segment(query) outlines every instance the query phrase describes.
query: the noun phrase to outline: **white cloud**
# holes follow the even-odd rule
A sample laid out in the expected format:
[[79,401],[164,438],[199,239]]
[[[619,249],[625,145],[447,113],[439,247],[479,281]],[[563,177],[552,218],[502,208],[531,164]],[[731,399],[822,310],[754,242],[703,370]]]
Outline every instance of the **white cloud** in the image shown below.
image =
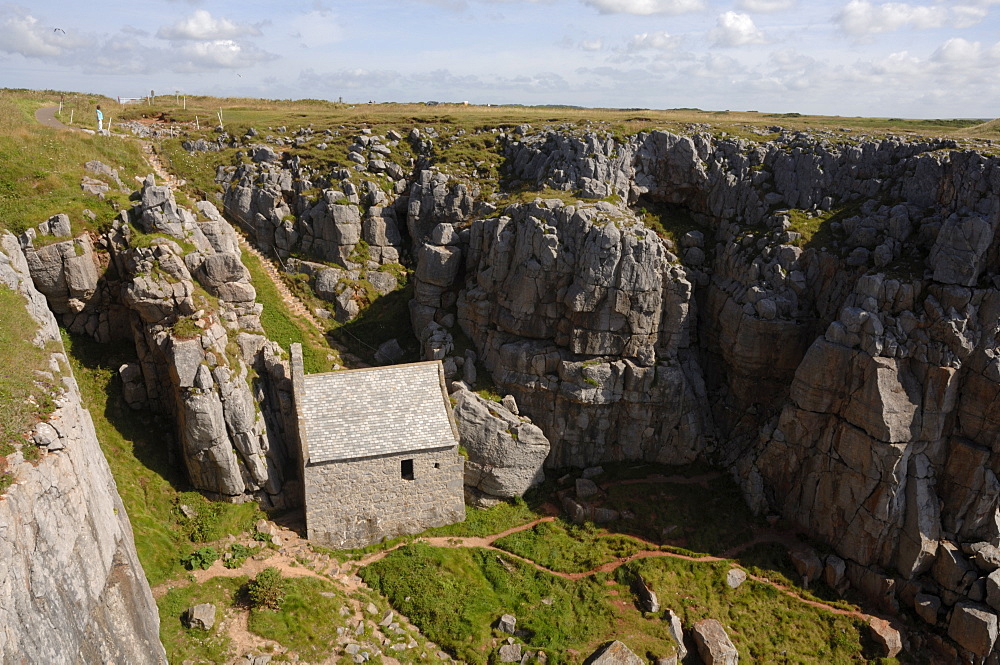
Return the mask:
[[603,46],[603,41],[600,39],[596,39],[594,40],[584,40],[580,42],[580,49],[587,51],[600,51]]
[[29,57],[35,57],[40,58],[58,56],[63,53],[68,40],[67,33],[57,31],[52,26],[44,25],[35,17],[22,11],[18,8],[7,8],[7,15],[2,19],[3,38],[0,42],[0,50]]
[[869,0],[850,0],[837,15],[835,19],[843,31],[855,37],[862,37],[899,30],[904,28],[919,29],[931,29],[949,26],[960,28],[968,28],[981,22],[988,14],[991,6],[1000,4],[1000,0],[968,0],[952,5],[935,4],[929,5],[920,5],[898,2],[874,3]]
[[629,51],[652,50],[672,50],[678,47],[681,40],[677,37],[671,35],[665,31],[660,31],[656,32],[636,34],[629,42],[627,48]]
[[959,64],[975,66],[983,55],[983,50],[981,42],[970,42],[962,38],[954,38],[948,40],[943,44],[932,54],[931,59],[936,62],[952,64]]
[[684,13],[700,11],[707,7],[706,0],[581,0],[586,4],[605,14],[616,13],[639,15],[667,14],[674,15]]
[[750,16],[746,14],[729,11],[719,16],[716,28],[712,31],[710,37],[715,45],[731,47],[753,44],[765,43],[766,39],[764,33],[758,29]]
[[273,58],[273,56],[254,47],[244,46],[233,40],[215,40],[186,43],[177,49],[177,54],[182,56],[177,68],[180,71],[208,71],[220,69],[237,69],[246,68]]
[[798,4],[798,0],[740,0],[736,3],[736,7],[746,11],[764,13],[775,12],[790,9]]
[[190,16],[185,18],[170,26],[162,26],[157,33],[158,37],[174,41],[200,41],[213,42],[223,40],[230,40],[238,37],[261,34],[259,29],[253,25],[235,23],[225,18],[215,18],[207,10],[198,9]]

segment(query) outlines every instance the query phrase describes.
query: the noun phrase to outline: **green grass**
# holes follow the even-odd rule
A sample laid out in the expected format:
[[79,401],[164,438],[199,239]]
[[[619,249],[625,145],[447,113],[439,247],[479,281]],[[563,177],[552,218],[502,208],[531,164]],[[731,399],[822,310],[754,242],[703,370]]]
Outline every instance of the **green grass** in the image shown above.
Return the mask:
[[27,311],[24,296],[0,283],[0,446],[10,454],[13,445],[26,443],[25,435],[38,421],[46,418],[55,409],[54,396],[59,387],[52,382],[37,375],[35,371],[49,371],[50,349],[36,347],[30,341],[39,327]]
[[[118,170],[120,179],[127,184],[133,184],[135,175],[144,175],[149,171],[136,142],[45,128],[34,121],[34,110],[42,106],[57,104],[59,96],[55,93],[0,90],[0,226],[18,234],[58,213],[66,213],[70,218],[74,234],[103,227],[109,223],[117,213],[116,207],[128,207],[127,194],[119,192],[113,182],[105,200],[80,194],[80,182],[83,177],[102,178],[85,170],[84,165],[88,160],[98,160]],[[97,220],[92,222],[82,214],[85,208],[97,214]],[[68,118],[68,108],[64,113],[64,120]]]
[[318,662],[330,655],[335,646],[338,626],[345,626],[345,619],[338,614],[339,608],[345,604],[345,597],[335,585],[324,580],[304,577],[284,580],[285,597],[280,610],[253,609],[247,625],[250,631],[267,639],[273,640],[294,651],[305,661]]
[[642,544],[627,536],[603,533],[591,524],[579,526],[559,521],[539,523],[530,529],[512,534],[494,542],[495,546],[533,561],[551,570],[570,573],[586,572],[617,559],[630,556],[646,548]]
[[331,348],[318,330],[300,316],[292,313],[265,271],[260,259],[247,252],[243,252],[240,258],[250,273],[252,283],[256,290],[257,296],[256,301],[264,305],[260,320],[268,339],[278,342],[286,351],[292,343],[301,343],[303,350],[303,359],[306,373],[314,373],[330,371],[334,363],[339,360],[339,355],[335,349]]
[[[165,139],[158,147],[158,153],[170,172],[176,174],[186,182],[182,190],[199,198],[208,198],[211,193],[223,191],[221,186],[215,183],[217,166],[229,166],[235,164],[238,150],[229,148],[214,152],[188,152],[180,145],[185,139]],[[209,142],[214,142],[216,135],[212,132],[201,132]]]
[[426,531],[420,535],[427,536],[482,537],[499,533],[530,522],[540,517],[523,499],[516,499],[509,502],[502,502],[492,507],[484,509],[466,506],[466,521],[446,526],[433,528]]
[[813,213],[813,217],[808,217],[806,211],[794,209],[788,211],[791,224],[788,230],[801,234],[800,238],[791,243],[797,247],[821,249],[824,247],[831,250],[835,241],[844,237],[842,232],[838,233],[833,230],[832,224],[858,214],[860,210],[860,203],[851,203],[825,212]]
[[442,549],[416,543],[395,551],[382,560],[362,569],[360,575],[371,587],[386,596],[392,605],[408,617],[428,637],[461,661],[481,665],[488,662],[495,643],[492,626],[503,613],[513,613],[518,619],[518,628],[528,632],[522,640],[530,649],[545,649],[551,663],[573,663],[581,661],[606,639],[621,639],[638,653],[650,652],[663,656],[673,653],[675,648],[661,620],[644,618],[627,600],[620,586],[604,584],[607,578],[589,578],[575,582],[542,572],[514,560],[502,560],[496,552],[480,549]]
[[[224,662],[233,655],[231,640],[225,633],[221,626],[224,613],[235,604],[240,589],[247,583],[247,577],[221,578],[212,579],[202,584],[192,584],[169,591],[157,601],[160,618],[160,638],[167,652],[168,662],[175,663],[190,660],[215,663]],[[201,603],[212,603],[216,605],[216,622],[211,630],[187,629],[180,620],[183,614],[189,607]]]
[[[232,504],[210,501],[191,489],[184,475],[183,468],[171,460],[170,450],[174,445],[171,425],[159,418],[131,410],[124,402],[117,371],[122,363],[135,360],[132,346],[121,343],[100,345],[88,338],[64,335],[64,341],[85,406],[91,413],[102,449],[108,461],[134,530],[137,552],[151,586],[184,573],[180,559],[196,549],[196,544],[247,531],[262,514],[256,503]],[[178,508],[184,503],[198,513],[194,519],[187,519]]]
[[326,554],[342,563],[345,562],[359,560],[368,555],[391,549],[399,545],[411,542],[417,538],[413,535],[404,535],[391,538],[386,538],[379,542],[360,548],[344,549],[336,550],[317,545],[310,544],[311,549],[317,553]]
[[[438,105],[385,103],[351,105],[314,99],[288,100],[188,96],[183,104],[172,96],[159,96],[154,104],[126,107],[115,112],[120,117],[161,116],[172,122],[193,122],[197,114],[203,127],[217,124],[216,113],[221,109],[226,130],[232,135],[242,135],[247,127],[254,126],[263,134],[279,132],[267,129],[285,125],[289,129],[283,135],[290,135],[297,128],[311,124],[316,132],[345,125],[340,134],[351,136],[363,125],[380,134],[393,127],[404,134],[412,127],[434,126],[454,131],[462,129],[471,134],[477,129],[497,127],[507,129],[526,123],[536,126],[568,124],[617,136],[627,136],[657,128],[680,130],[690,123],[703,123],[735,134],[749,126],[762,128],[777,124],[790,129],[848,129],[859,132],[911,132],[928,136],[973,135],[980,128],[986,138],[993,126],[978,120],[875,118],[807,115],[796,113],[765,114],[752,111],[716,111],[691,108],[633,110],[606,108],[595,109],[554,106],[483,106],[455,104]],[[92,105],[77,112],[78,117],[91,118]],[[333,145],[338,138],[322,136],[321,140]]]
[[726,573],[731,566],[725,562],[692,562],[675,559],[649,558],[630,563],[615,573],[620,582],[629,582],[637,571],[657,594],[662,605],[679,613],[686,629],[703,618],[714,618],[723,623],[743,662],[766,663],[781,663],[786,651],[791,663],[845,664],[863,661],[861,621],[837,615],[790,598],[772,587],[749,580],[733,591],[725,583]]
[[739,553],[737,559],[750,573],[792,588],[805,598],[825,603],[846,610],[857,610],[856,606],[841,597],[837,592],[830,588],[821,580],[814,581],[808,589],[801,588],[801,577],[795,569],[786,547],[779,543],[759,543]]
[[533,203],[537,198],[546,199],[556,199],[561,201],[565,205],[575,205],[582,202],[592,202],[597,199],[585,199],[580,196],[578,192],[554,189],[546,187],[538,190],[527,188],[516,188],[511,191],[507,191],[505,196],[501,202],[501,206],[516,204]]

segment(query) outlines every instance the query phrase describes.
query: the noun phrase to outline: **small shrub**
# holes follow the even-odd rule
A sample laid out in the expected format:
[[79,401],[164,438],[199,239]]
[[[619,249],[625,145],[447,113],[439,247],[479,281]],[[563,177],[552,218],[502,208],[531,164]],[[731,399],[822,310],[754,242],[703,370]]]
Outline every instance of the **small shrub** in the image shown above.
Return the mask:
[[284,581],[276,567],[267,567],[258,574],[247,586],[247,597],[252,608],[257,609],[270,609],[275,611],[280,609],[285,597]]
[[15,479],[14,474],[7,472],[2,472],[0,475],[0,494],[5,493],[8,488],[14,483]]
[[190,339],[199,336],[203,330],[191,318],[183,317],[178,320],[172,327],[172,331],[175,336],[182,339]]
[[25,444],[21,449],[24,460],[36,464],[40,461],[41,456],[41,452],[38,446],[30,444]]
[[189,571],[198,568],[207,570],[219,557],[218,551],[212,547],[203,547],[182,558],[181,562]]
[[224,560],[223,565],[228,569],[236,569],[242,566],[245,561],[253,554],[254,550],[238,543],[232,545],[229,550],[230,558]]

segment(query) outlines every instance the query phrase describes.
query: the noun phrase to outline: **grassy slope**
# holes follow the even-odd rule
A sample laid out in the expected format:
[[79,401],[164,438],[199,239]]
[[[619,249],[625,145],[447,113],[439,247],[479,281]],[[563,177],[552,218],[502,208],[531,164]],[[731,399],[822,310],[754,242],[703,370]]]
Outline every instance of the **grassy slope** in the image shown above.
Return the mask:
[[[96,159],[120,168],[121,177],[127,179],[141,158],[134,146],[43,128],[35,122],[33,115],[36,109],[58,98],[56,93],[0,91],[0,233],[6,230],[18,234],[60,212],[69,214],[74,232],[79,232],[111,219],[114,214],[113,204],[125,197],[111,194],[105,202],[81,195],[80,184],[86,161]],[[12,444],[23,442],[23,433],[53,408],[52,399],[54,388],[35,372],[48,369],[48,351],[34,348],[28,341],[37,326],[26,313],[22,297],[0,286],[0,439],[0,475],[6,466],[6,456],[13,451]],[[97,217],[96,224],[82,214],[84,209],[90,209]],[[10,477],[2,475],[0,485],[5,484]]]
[[[35,122],[33,113],[37,108],[57,102],[58,95],[37,93],[15,93],[0,90],[0,226],[18,234],[58,213],[69,214],[74,234],[108,222],[116,215],[115,205],[127,205],[127,195],[119,193],[114,186],[104,202],[81,193],[80,183],[83,176],[97,177],[85,171],[84,164],[90,160],[99,160],[119,170],[119,176],[127,185],[134,183],[134,175],[144,175],[148,170],[137,144],[83,133],[73,133],[45,128]],[[97,215],[97,222],[91,222],[82,214],[87,208]]]
[[591,524],[579,526],[560,521],[537,524],[532,529],[518,532],[497,540],[494,544],[498,547],[536,562],[549,569],[569,573],[585,572],[620,558],[630,556],[648,547],[627,536],[602,533]]
[[662,604],[680,613],[685,627],[705,618],[713,618],[722,622],[741,655],[741,661],[765,663],[781,662],[778,658],[785,652],[792,655],[794,663],[855,663],[862,655],[860,624],[857,620],[832,614],[789,598],[772,587],[749,580],[734,591],[725,584],[726,573],[730,566],[725,563],[691,562],[673,559],[646,559],[630,564],[630,569],[619,569],[619,579],[626,580],[630,570],[640,572],[645,580],[657,593]]
[[31,339],[39,328],[26,309],[23,296],[0,283],[0,496],[17,480],[14,473],[8,471],[7,456],[20,449],[25,460],[37,459],[40,451],[25,435],[40,420],[46,420],[55,407],[54,397],[58,389],[57,378],[42,372],[50,372],[49,361],[51,348],[40,348],[33,345]]
[[[606,639],[622,639],[638,653],[663,653],[665,642],[647,631],[649,619],[635,609],[629,588],[638,570],[659,595],[662,605],[680,613],[686,627],[708,616],[724,621],[746,662],[780,662],[782,653],[799,663],[871,662],[864,648],[865,632],[857,621],[814,608],[790,598],[768,585],[750,582],[734,592],[724,584],[730,562],[692,562],[663,558],[640,559],[611,574],[615,586],[607,587],[608,574],[571,582],[512,563],[510,569],[497,564],[495,552],[437,549],[418,543],[403,547],[360,573],[429,636],[461,659],[481,663],[496,641],[487,626],[504,612],[515,612],[518,622],[538,634],[524,639],[528,647],[550,649],[552,658],[572,660]],[[653,546],[641,544],[620,531],[639,533],[670,544],[695,546],[699,552],[718,554],[752,535],[745,527],[755,523],[727,476],[706,479],[707,487],[680,481],[611,485],[609,503],[633,506],[636,519],[616,522],[604,528],[568,525],[557,520],[497,540],[494,545],[559,572],[582,572]],[[767,542],[740,553],[736,561],[758,575],[796,589],[802,596],[848,610],[857,609],[820,583],[811,589],[800,589],[785,546]],[[525,502],[470,512],[470,524],[431,530],[424,535],[488,535],[539,517]],[[604,479],[632,480],[651,475],[680,476],[682,480],[706,476],[703,467],[672,468],[655,465],[610,465]],[[560,593],[574,598],[571,619],[554,638],[543,599]],[[661,525],[669,523],[675,528],[663,537]],[[577,622],[591,626],[589,632],[575,626]],[[546,497],[539,494],[534,500],[541,505]],[[658,507],[663,519],[650,511]]]
[[396,550],[384,559],[361,570],[362,578],[421,628],[427,636],[465,662],[482,664],[487,662],[494,642],[491,627],[503,613],[513,613],[518,619],[518,628],[529,632],[523,641],[532,648],[546,650],[552,663],[577,662],[607,638],[609,627],[622,636],[629,635],[631,644],[643,654],[648,649],[659,655],[668,655],[675,650],[662,621],[647,621],[637,612],[614,602],[619,591],[596,579],[571,582],[512,560],[502,561],[494,552],[478,549],[450,549],[434,548],[419,543]]
[[303,347],[303,357],[306,373],[312,373],[329,371],[333,363],[340,360],[338,352],[330,347],[320,332],[300,316],[293,313],[285,303],[277,289],[266,273],[260,259],[244,251],[241,259],[250,273],[252,282],[257,292],[257,302],[265,305],[261,317],[261,323],[268,338],[279,343],[286,351],[292,343],[300,343]]
[[529,648],[546,650],[552,662],[577,662],[607,639],[621,639],[637,654],[659,656],[668,655],[674,649],[659,615],[643,615],[636,607],[631,592],[635,572],[639,572],[659,596],[662,606],[678,612],[687,628],[705,617],[721,620],[744,660],[758,663],[777,662],[786,653],[797,663],[848,663],[865,661],[861,622],[792,600],[769,585],[748,581],[734,591],[724,583],[730,564],[723,562],[693,562],[664,558],[642,559],[618,570],[612,577],[602,573],[573,582],[510,560],[504,563],[489,550],[434,548],[417,542],[395,551],[361,571],[362,578],[417,624],[425,634],[461,660],[472,663],[485,663],[498,640],[489,627],[505,612],[516,615],[519,627],[529,633],[521,639]]

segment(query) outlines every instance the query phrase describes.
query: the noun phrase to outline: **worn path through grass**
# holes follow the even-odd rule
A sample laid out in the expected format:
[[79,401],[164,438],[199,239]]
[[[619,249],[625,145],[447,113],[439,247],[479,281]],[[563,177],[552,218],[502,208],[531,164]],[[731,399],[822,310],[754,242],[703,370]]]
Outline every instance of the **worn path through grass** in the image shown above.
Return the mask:
[[[224,568],[221,559],[205,570],[195,570],[180,578],[154,587],[154,595],[159,599],[176,590],[211,588],[223,580],[237,578],[251,578],[267,567],[277,568],[285,578],[323,580],[336,586],[338,597],[343,593],[343,602],[350,606],[353,625],[358,621],[377,622],[387,609],[394,609],[399,616],[422,641],[427,639],[396,607],[382,608],[384,602],[358,575],[362,569],[384,559],[401,548],[417,544],[440,550],[486,551],[505,567],[526,566],[543,574],[571,582],[612,579],[620,568],[644,559],[681,560],[696,569],[703,567],[724,571],[730,567],[743,569],[750,581],[765,586],[803,608],[811,608],[838,617],[869,623],[875,617],[862,611],[828,603],[807,595],[786,581],[771,579],[757,568],[752,570],[729,557],[758,544],[775,542],[785,547],[797,544],[789,533],[776,528],[765,528],[755,531],[751,538],[719,556],[685,554],[638,537],[612,533],[595,533],[593,539],[627,538],[634,542],[635,551],[579,573],[557,570],[497,546],[497,542],[504,538],[557,522],[559,517],[543,516],[490,534],[466,536],[426,536],[410,539],[373,553],[355,552],[350,560],[341,562],[321,548],[315,548],[289,528],[282,529],[278,549],[263,549],[234,569]],[[246,608],[235,605],[226,611],[224,624],[220,628],[238,652],[273,647],[277,644],[256,634],[248,624]],[[653,476],[655,483],[672,481],[690,486],[711,482],[712,473],[692,477],[672,476]],[[352,641],[360,641],[347,631],[333,648],[343,648]],[[370,614],[363,609],[369,599],[374,599],[379,608],[379,615]],[[632,479],[604,483],[608,488],[620,484],[637,484]],[[383,663],[403,662],[401,654],[398,660],[383,652]],[[632,607],[624,598],[614,602],[622,608]],[[216,543],[221,551],[229,540]]]
[[[431,537],[419,538],[415,541],[435,547],[448,548],[481,548],[491,550],[518,560],[536,569],[568,580],[575,581],[601,573],[610,573],[631,562],[642,559],[659,557],[677,559],[699,563],[728,562],[747,573],[748,578],[772,587],[787,596],[810,606],[843,616],[847,616],[869,621],[874,616],[860,611],[843,609],[824,602],[803,597],[792,587],[753,573],[732,560],[729,556],[693,556],[660,549],[657,545],[633,536],[628,536],[638,542],[655,549],[644,549],[630,555],[583,572],[572,573],[550,569],[530,559],[495,546],[495,542],[507,536],[531,529],[540,524],[552,522],[557,518],[549,516],[485,537]],[[790,546],[790,536],[783,532],[773,530],[756,534],[754,538],[730,550],[734,555],[758,544],[774,542]],[[401,542],[394,546],[365,556],[359,560],[347,563],[359,569],[383,559],[392,552],[411,543]],[[687,484],[699,484],[707,481],[708,476],[693,478],[658,478],[656,482],[679,482]],[[636,484],[627,479],[620,484]]]

